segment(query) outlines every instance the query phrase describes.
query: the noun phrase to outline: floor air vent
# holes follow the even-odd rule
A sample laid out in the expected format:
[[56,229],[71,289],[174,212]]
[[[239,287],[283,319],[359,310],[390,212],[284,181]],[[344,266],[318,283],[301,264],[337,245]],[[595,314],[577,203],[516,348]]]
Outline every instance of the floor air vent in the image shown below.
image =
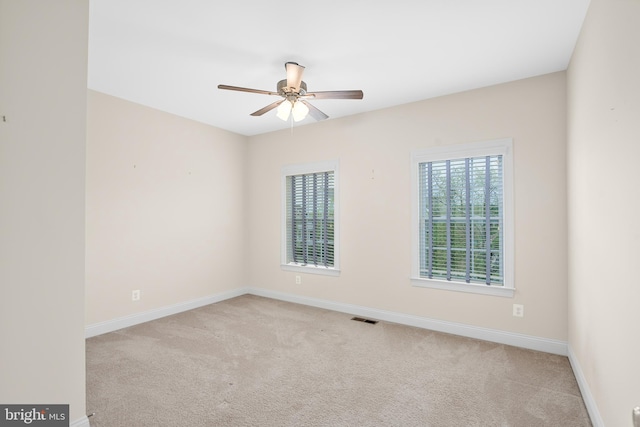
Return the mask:
[[378,322],[379,321],[367,319],[359,317],[353,317],[351,320],[357,321],[370,324],[377,324]]

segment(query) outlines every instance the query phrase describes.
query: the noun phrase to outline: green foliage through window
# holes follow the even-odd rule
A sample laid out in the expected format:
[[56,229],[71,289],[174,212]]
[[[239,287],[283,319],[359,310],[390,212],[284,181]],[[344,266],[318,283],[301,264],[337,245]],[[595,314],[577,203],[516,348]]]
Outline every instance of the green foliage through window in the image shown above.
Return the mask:
[[503,160],[500,155],[418,163],[420,224],[420,277],[494,285],[504,285],[503,222]]
[[287,262],[302,265],[308,265],[330,267],[334,267],[334,171],[286,176],[286,196]]

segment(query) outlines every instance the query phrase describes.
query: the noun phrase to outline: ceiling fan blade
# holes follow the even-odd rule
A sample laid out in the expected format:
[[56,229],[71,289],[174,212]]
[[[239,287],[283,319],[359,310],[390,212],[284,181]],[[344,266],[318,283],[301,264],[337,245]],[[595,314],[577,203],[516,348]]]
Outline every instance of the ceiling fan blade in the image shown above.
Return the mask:
[[300,92],[300,86],[302,81],[302,77],[305,67],[298,64],[294,62],[286,62],[285,65],[287,77],[287,86],[297,93]]
[[363,91],[359,90],[345,90],[341,91],[330,91],[310,92],[305,95],[310,96],[316,99],[363,99]]
[[238,91],[254,93],[270,95],[278,95],[278,93],[269,91],[255,89],[240,87],[220,84],[219,86],[218,84],[218,89],[220,89]]
[[259,110],[255,111],[256,112],[249,114],[252,116],[260,116],[269,111],[278,107],[282,102],[286,101],[286,99],[282,99],[266,106]]
[[318,121],[327,119],[329,116],[311,104],[306,101],[300,98],[298,102],[301,102],[309,108],[309,113],[314,119]]

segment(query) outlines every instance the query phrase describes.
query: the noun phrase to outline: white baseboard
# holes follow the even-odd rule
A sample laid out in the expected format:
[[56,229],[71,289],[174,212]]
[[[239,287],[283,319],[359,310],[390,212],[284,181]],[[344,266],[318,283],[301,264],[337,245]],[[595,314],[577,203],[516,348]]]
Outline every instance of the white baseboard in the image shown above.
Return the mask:
[[83,417],[70,423],[69,426],[70,427],[90,427],[90,423],[88,417],[86,416]]
[[247,293],[247,288],[241,288],[189,301],[179,303],[168,306],[139,313],[89,325],[85,327],[85,338],[88,338],[150,321],[171,315],[190,310],[221,301],[243,295]]
[[567,342],[491,329],[394,312],[370,308],[362,306],[306,297],[258,288],[242,288],[140,313],[90,325],[85,328],[85,337],[88,338],[193,309],[246,294],[251,294],[350,314],[417,327],[447,333],[540,351],[559,355],[568,356]]
[[567,356],[567,342],[479,327],[458,323],[427,318],[395,312],[376,309],[355,305],[317,299],[252,287],[246,289],[247,293],[261,296],[346,313],[396,323],[488,341],[560,355]]
[[568,347],[568,357],[578,384],[584,402],[591,420],[593,427],[604,427],[604,423],[602,419],[595,401],[578,360],[575,355],[570,345]]

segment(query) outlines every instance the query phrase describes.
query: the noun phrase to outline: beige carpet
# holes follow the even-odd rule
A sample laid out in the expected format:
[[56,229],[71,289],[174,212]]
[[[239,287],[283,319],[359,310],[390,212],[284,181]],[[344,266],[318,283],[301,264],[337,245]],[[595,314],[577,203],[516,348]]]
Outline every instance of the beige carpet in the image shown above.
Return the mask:
[[87,410],[97,414],[90,418],[92,427],[197,426],[433,426],[566,427],[591,425],[567,358],[385,322],[374,325],[353,321],[349,315],[260,297],[246,295],[237,298],[93,338],[87,340]]

